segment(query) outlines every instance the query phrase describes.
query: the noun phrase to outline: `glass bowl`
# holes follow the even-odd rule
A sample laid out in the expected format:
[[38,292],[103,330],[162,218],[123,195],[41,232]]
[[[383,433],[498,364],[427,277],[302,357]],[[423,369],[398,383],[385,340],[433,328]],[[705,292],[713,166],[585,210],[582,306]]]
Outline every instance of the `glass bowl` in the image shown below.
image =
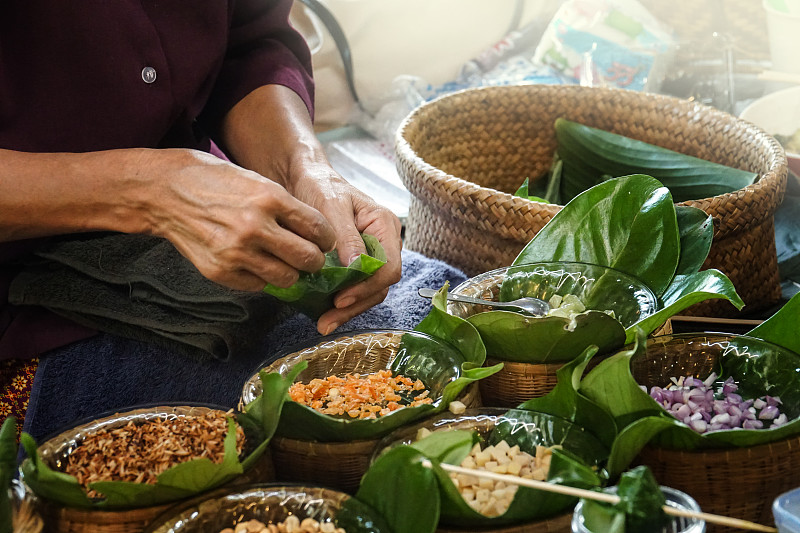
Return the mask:
[[[641,280],[610,267],[585,263],[564,261],[534,263],[496,269],[471,278],[457,286],[452,293],[495,301],[507,301],[526,296],[549,301],[554,295],[563,296],[570,294],[577,296],[588,310],[611,311],[623,327],[627,328],[658,310],[658,298]],[[463,319],[481,312],[490,311],[492,307],[448,301],[448,312]]]
[[257,520],[265,524],[276,524],[284,521],[290,516],[296,516],[300,521],[309,517],[320,523],[332,522],[337,525],[342,522],[355,521],[371,526],[376,533],[388,532],[378,516],[371,508],[342,492],[319,487],[283,484],[258,484],[220,490],[202,497],[193,499],[170,509],[155,520],[145,533],[216,533],[226,528],[233,528],[238,524],[252,520]]
[[[660,487],[666,499],[666,505],[678,509],[697,513],[701,512],[701,508],[693,498],[684,492],[665,486]],[[670,517],[670,522],[661,529],[661,533],[704,533],[706,529],[705,525],[705,521],[694,518],[678,517]],[[600,531],[593,531],[587,528],[584,522],[583,509],[584,503],[582,499],[575,508],[573,515],[571,526],[572,533],[604,533]],[[616,493],[617,486],[606,488],[606,492],[612,493]]]

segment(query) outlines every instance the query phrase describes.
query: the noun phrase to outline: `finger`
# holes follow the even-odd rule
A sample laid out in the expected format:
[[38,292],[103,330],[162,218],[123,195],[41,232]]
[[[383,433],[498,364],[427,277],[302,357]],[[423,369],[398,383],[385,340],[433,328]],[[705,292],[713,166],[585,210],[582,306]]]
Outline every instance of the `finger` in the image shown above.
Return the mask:
[[257,240],[253,250],[256,254],[251,258],[247,267],[256,273],[260,268],[258,264],[265,257],[274,257],[292,269],[308,272],[316,272],[324,266],[325,260],[325,255],[316,244],[276,224],[268,226]]
[[[374,231],[384,249],[388,261],[366,280],[341,291],[334,297],[334,305],[339,308],[345,308],[357,301],[365,299],[400,281],[402,270],[402,261],[401,257],[402,243],[400,236],[399,221],[396,228],[390,221],[388,225],[382,225]],[[371,227],[365,233],[370,233]]]
[[352,318],[383,301],[386,297],[388,293],[388,288],[385,289],[366,298],[358,301],[346,308],[335,308],[326,312],[318,319],[317,326],[318,331],[324,335],[330,334],[337,328]]
[[333,250],[337,242],[337,235],[334,229],[322,213],[316,209],[291,197],[291,207],[280,212],[277,218],[279,224],[291,232],[316,245],[323,253]]

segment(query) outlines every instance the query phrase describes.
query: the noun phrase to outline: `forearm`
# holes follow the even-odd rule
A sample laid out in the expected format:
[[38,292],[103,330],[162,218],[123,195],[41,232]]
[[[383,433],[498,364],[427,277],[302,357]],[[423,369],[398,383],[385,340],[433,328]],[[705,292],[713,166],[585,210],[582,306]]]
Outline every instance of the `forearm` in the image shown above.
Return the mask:
[[152,151],[139,149],[83,153],[27,153],[0,149],[0,242],[67,233],[103,230],[130,232],[151,232],[155,224],[147,214],[151,210],[148,205],[150,178],[142,172],[142,161]]
[[292,192],[297,178],[307,174],[298,170],[310,165],[328,165],[324,151],[315,134],[308,110],[302,99],[291,89],[278,85],[266,85],[252,92],[231,109],[224,120],[221,133],[224,146],[237,163],[281,184]]

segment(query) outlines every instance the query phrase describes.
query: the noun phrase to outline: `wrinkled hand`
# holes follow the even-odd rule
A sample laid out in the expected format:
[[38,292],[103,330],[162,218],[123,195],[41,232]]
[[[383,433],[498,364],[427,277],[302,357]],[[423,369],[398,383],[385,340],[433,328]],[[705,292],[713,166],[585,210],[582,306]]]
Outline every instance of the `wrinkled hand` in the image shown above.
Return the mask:
[[[282,186],[258,174],[204,153],[190,150],[160,150],[150,152],[151,164],[144,165],[145,171],[158,173],[158,190],[153,194],[156,207],[149,210],[154,219],[155,233],[165,237],[209,279],[235,289],[259,291],[268,283],[287,288],[298,279],[299,271],[317,271],[325,264],[324,252],[332,250],[337,240],[345,238],[340,229],[336,233],[323,214],[289,194]],[[353,248],[348,244],[342,251],[352,254]],[[364,226],[378,231],[371,220]],[[327,212],[327,217],[339,211]]]
[[318,332],[328,334],[348,320],[384,300],[391,285],[399,281],[401,276],[401,223],[394,214],[348,183],[324,163],[310,163],[294,171],[294,176],[289,180],[291,193],[297,198],[319,210],[332,225],[336,236],[336,248],[342,264],[347,265],[366,251],[360,233],[372,234],[380,241],[386,253],[387,263],[366,280],[339,292],[334,299],[335,307],[321,316],[317,323]]

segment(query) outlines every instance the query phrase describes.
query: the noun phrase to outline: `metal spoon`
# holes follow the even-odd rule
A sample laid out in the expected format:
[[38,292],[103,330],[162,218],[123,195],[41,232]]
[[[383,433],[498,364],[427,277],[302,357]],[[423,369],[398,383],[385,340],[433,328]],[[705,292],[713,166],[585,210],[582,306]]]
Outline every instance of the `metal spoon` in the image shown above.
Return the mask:
[[[483,305],[490,306],[496,309],[505,309],[535,316],[541,316],[546,314],[550,309],[549,303],[541,299],[530,297],[525,297],[515,300],[507,302],[498,302],[469,297],[457,294],[447,293],[447,299],[453,301],[478,305]],[[426,298],[432,298],[437,292],[437,290],[428,288],[420,288],[418,291],[419,295]]]

